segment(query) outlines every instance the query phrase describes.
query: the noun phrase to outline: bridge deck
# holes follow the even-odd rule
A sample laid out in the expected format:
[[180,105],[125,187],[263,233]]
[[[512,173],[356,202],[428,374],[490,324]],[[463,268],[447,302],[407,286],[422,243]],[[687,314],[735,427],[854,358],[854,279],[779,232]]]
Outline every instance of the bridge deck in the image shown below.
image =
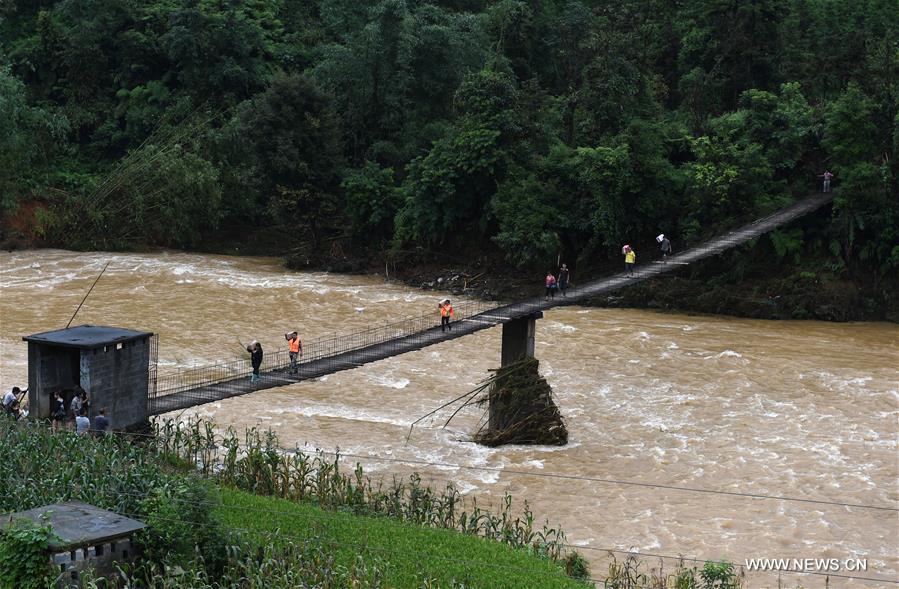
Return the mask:
[[374,338],[367,334],[359,334],[357,345],[351,345],[346,349],[299,363],[296,374],[290,373],[287,367],[282,365],[261,373],[259,382],[250,383],[248,369],[238,376],[216,378],[215,382],[203,383],[168,394],[159,394],[149,399],[149,414],[155,415],[257,391],[286,385],[349,369],[460,337],[558,306],[574,304],[588,298],[607,294],[640,281],[674,271],[684,266],[715,255],[767,233],[819,208],[833,199],[833,192],[809,197],[766,217],[669,258],[669,263],[657,262],[640,266],[634,278],[628,278],[624,272],[587,283],[580,287],[569,289],[567,297],[546,301],[538,297],[474,312],[453,323],[451,331],[442,332],[439,327],[425,324],[423,329],[370,343]]

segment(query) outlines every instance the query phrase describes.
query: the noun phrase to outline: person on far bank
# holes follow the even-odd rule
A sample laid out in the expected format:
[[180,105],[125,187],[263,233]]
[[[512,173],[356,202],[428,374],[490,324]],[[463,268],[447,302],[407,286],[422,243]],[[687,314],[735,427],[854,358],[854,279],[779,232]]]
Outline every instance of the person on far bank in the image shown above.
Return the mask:
[[636,261],[636,254],[634,250],[629,245],[625,245],[622,250],[625,257],[625,269],[627,273],[628,277],[634,277],[634,269]]
[[567,265],[563,263],[559,271],[558,278],[558,286],[562,296],[566,298],[566,291],[570,283],[570,273]]
[[555,276],[548,270],[545,280],[546,291],[545,294],[545,300],[550,300],[550,297],[554,299],[555,291],[557,287],[557,282]]
[[667,258],[672,252],[672,247],[670,241],[664,234],[661,234],[656,238],[659,243],[663,258],[663,262],[665,262]]
[[297,331],[293,331],[285,334],[285,338],[288,342],[290,363],[290,371],[292,374],[296,374],[298,370],[297,365],[297,360],[302,354],[302,344]]
[[444,332],[448,329],[452,330],[451,322],[454,317],[454,309],[451,303],[450,299],[444,299],[438,306],[441,317],[441,331]]
[[251,377],[251,383],[257,383],[260,379],[260,368],[263,357],[263,350],[261,345],[258,341],[254,340],[246,348],[251,355],[251,362],[253,371]]
[[826,193],[831,191],[831,181],[834,176],[835,175],[828,170],[825,170],[823,174],[818,177],[823,178],[823,188],[822,192]]
[[85,409],[81,409],[75,419],[76,429],[76,435],[81,436],[86,436],[90,429],[90,422]]
[[101,437],[105,436],[109,427],[109,421],[106,415],[106,408],[101,408],[98,415],[94,421],[94,430],[97,437]]

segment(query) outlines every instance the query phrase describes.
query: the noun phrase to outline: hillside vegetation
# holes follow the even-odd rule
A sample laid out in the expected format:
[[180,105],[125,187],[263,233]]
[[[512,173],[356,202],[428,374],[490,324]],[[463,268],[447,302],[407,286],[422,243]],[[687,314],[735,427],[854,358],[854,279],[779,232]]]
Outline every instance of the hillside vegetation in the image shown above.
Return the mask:
[[835,204],[806,224],[788,228],[723,262],[732,284],[776,276],[790,292],[839,290],[834,302],[852,319],[854,308],[884,316],[899,270],[899,10],[895,0],[681,0],[430,0],[67,0],[39,2],[11,0],[0,5],[0,205],[8,240],[80,248],[195,247],[255,245],[309,264],[346,256],[382,265],[385,259],[477,262],[479,255],[502,261],[506,272],[538,276],[561,258],[589,273],[617,259],[622,242],[649,246],[660,231],[672,236],[676,249],[820,189],[820,174],[830,169],[839,192]]
[[[165,424],[152,436],[108,435],[102,438],[83,437],[67,430],[56,432],[40,423],[15,422],[0,414],[0,514],[66,501],[83,501],[140,520],[149,526],[132,537],[139,559],[133,564],[123,563],[120,576],[103,581],[88,573],[86,588],[200,589],[382,588],[462,589],[471,587],[549,589],[587,587],[565,573],[584,578],[588,574],[583,558],[567,548],[562,530],[536,527],[526,504],[519,514],[513,513],[511,496],[505,499],[502,510],[492,513],[464,499],[452,486],[440,491],[420,484],[417,474],[402,482],[373,484],[358,466],[353,473],[343,473],[335,460],[282,450],[274,433],[248,430],[241,441],[233,430],[223,437],[214,437],[212,423]],[[0,589],[41,589],[52,586],[59,571],[51,567],[45,551],[50,530],[14,528],[0,523]]]

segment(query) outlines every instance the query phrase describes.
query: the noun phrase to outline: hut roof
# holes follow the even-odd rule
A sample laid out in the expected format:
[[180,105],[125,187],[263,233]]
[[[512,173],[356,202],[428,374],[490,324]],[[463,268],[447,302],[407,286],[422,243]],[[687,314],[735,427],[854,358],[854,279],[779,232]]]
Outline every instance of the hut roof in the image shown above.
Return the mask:
[[47,505],[25,511],[12,513],[2,517],[7,521],[29,521],[42,525],[49,524],[56,537],[50,539],[50,550],[62,552],[84,546],[103,544],[129,536],[135,532],[146,527],[145,523],[81,502],[66,502]]
[[152,332],[139,331],[114,327],[86,325],[82,325],[70,328],[34,334],[22,337],[24,341],[83,349],[92,349],[108,345],[153,336]]

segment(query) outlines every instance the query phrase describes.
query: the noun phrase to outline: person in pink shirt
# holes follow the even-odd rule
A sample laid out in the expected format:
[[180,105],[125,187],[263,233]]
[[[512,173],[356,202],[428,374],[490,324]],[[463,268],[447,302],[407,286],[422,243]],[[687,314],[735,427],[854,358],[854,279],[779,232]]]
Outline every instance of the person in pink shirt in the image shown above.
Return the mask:
[[831,180],[835,175],[826,169],[825,172],[821,175],[819,177],[823,178],[823,191],[821,191],[825,193],[831,191],[830,187],[831,183]]
[[554,275],[549,271],[546,276],[545,282],[546,288],[545,300],[549,300],[550,298],[554,298],[555,292],[557,285],[556,279]]

